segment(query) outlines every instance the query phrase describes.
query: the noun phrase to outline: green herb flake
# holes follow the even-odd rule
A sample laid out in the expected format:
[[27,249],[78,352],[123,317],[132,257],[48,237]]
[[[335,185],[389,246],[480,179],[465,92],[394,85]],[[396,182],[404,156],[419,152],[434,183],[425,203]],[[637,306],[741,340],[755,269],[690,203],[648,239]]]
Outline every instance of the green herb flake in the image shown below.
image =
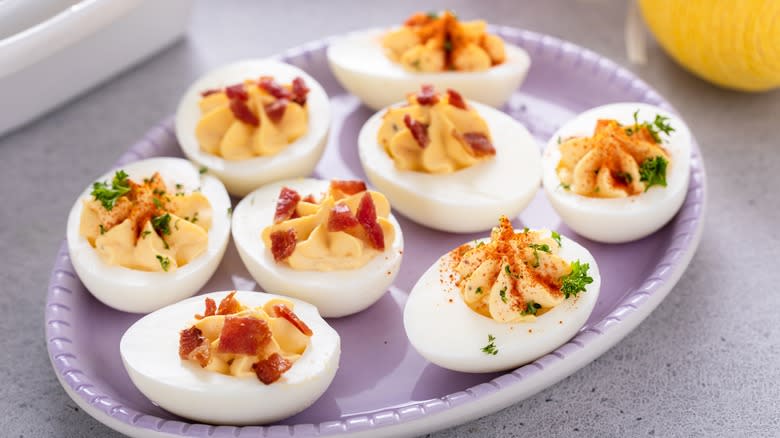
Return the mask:
[[482,294],[483,292],[483,290],[481,286],[480,287],[476,287],[478,288],[476,289],[475,294]]
[[203,175],[204,174],[210,170],[205,166],[201,166],[199,169],[199,174]]
[[161,209],[163,208],[163,206],[161,202],[158,198],[152,198],[153,204],[154,204],[156,208]]
[[560,183],[559,186],[565,190],[570,190],[570,184]]
[[632,183],[633,179],[632,175],[626,172],[617,172],[615,175],[616,178],[621,180],[622,181],[626,184],[628,184]]
[[167,272],[170,266],[170,260],[168,257],[164,257],[158,254],[156,257],[160,264],[163,271]]
[[583,264],[578,260],[571,263],[571,272],[567,275],[561,278],[561,291],[567,299],[572,296],[576,296],[580,292],[585,292],[587,284],[590,284],[594,281],[592,277],[588,276],[589,264],[587,263]]
[[534,243],[529,245],[529,247],[535,251],[540,251],[548,253],[551,253],[551,249],[549,245],[547,244],[538,244]]
[[488,344],[484,346],[481,350],[483,353],[496,356],[499,350],[496,348],[495,341],[496,338],[491,334],[488,334]]
[[420,70],[420,66],[421,62],[418,58],[418,60],[414,60],[411,64],[416,70]]
[[661,132],[667,136],[676,130],[668,122],[669,118],[658,114],[657,113],[652,123],[648,122],[639,122],[638,117],[639,110],[636,110],[633,114],[634,123],[632,126],[625,128],[626,134],[630,136],[637,132],[642,128],[646,128],[657,145],[663,142],[660,136]]
[[128,179],[128,175],[124,170],[120,170],[115,173],[110,185],[106,182],[97,182],[93,183],[93,189],[91,194],[96,200],[100,202],[105,209],[111,211],[118,199],[126,194],[130,191],[130,184]]
[[516,273],[512,272],[512,271],[509,265],[507,265],[509,264],[505,265],[505,273],[509,276],[513,278],[518,279],[520,276]]
[[232,207],[228,207],[227,210],[227,214],[230,218],[231,215],[232,217],[233,209]]
[[175,186],[175,187],[177,190],[181,190],[183,189],[183,185],[181,183],[177,183]]
[[151,221],[153,227],[157,232],[160,236],[167,235],[171,233],[170,227],[170,223],[171,217],[169,213],[165,213],[164,215],[157,216],[152,218]]
[[141,234],[141,238],[144,239],[150,234],[151,234],[151,231],[149,230],[144,230]]
[[532,301],[528,301],[524,310],[519,313],[523,316],[528,315],[537,315],[537,311],[541,308],[541,305]]
[[105,234],[105,230],[106,231],[103,225],[101,224],[99,224],[99,229],[100,235],[101,235]]
[[502,301],[502,302],[507,303],[507,299],[506,294],[507,288],[505,287],[501,289],[499,294]]
[[555,240],[558,245],[559,249],[562,245],[561,236],[558,232],[554,231],[551,231],[551,236],[553,240]]
[[658,185],[663,187],[667,187],[666,173],[668,162],[663,156],[658,156],[651,158],[649,158],[642,162],[639,170],[640,176],[640,181],[646,182],[645,193],[651,186]]
[[430,11],[426,13],[426,16],[431,19],[435,19],[434,20],[439,18],[438,13],[434,11]]

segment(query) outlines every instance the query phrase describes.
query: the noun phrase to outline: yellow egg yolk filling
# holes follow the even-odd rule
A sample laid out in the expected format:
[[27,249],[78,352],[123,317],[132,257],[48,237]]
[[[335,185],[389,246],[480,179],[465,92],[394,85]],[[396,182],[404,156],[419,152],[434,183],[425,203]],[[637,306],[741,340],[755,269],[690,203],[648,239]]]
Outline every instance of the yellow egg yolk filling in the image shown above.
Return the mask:
[[572,266],[558,255],[560,247],[560,236],[547,231],[531,231],[515,232],[510,221],[505,217],[500,217],[499,226],[491,230],[491,241],[463,245],[449,253],[449,263],[455,274],[455,281],[466,304],[475,312],[502,323],[531,321],[561,303],[565,298],[562,288],[564,281],[572,272]]
[[111,184],[98,182],[93,185],[92,198],[83,201],[79,232],[97,252],[105,263],[137,270],[157,272],[171,272],[188,263],[206,251],[208,244],[208,231],[211,225],[212,209],[209,200],[200,192],[184,193],[178,184],[175,191],[169,191],[158,172],[140,184],[128,179],[124,171],[118,171]]
[[[198,103],[202,115],[195,128],[195,134],[202,151],[230,160],[242,160],[260,156],[268,156],[275,155],[305,134],[308,129],[308,118],[305,97],[293,95],[293,86],[289,84],[282,85],[276,84],[271,78],[265,77],[259,81],[247,80],[239,84],[220,90],[208,90]],[[264,88],[263,83],[271,84]]]
[[461,21],[449,10],[440,14],[419,12],[412,15],[403,26],[384,35],[382,39],[382,44],[388,57],[393,61],[399,63],[405,70],[413,72],[473,71],[483,71],[504,62],[506,58],[504,43],[500,37],[487,33],[487,24],[484,20]]
[[237,377],[256,377],[264,383],[269,384],[279,379],[306,351],[312,335],[311,329],[294,314],[294,303],[283,299],[272,299],[262,306],[250,308],[236,300],[233,291],[217,305],[211,298],[206,298],[206,310],[203,315],[195,315],[196,321],[191,326],[180,333],[179,354],[182,359],[195,362],[206,370]]
[[496,152],[493,146],[488,126],[486,122],[475,109],[467,105],[459,94],[453,90],[448,90],[446,94],[435,94],[431,86],[423,86],[421,93],[407,95],[408,105],[390,108],[384,115],[378,134],[378,142],[392,159],[396,169],[438,174],[451,173],[471,166],[494,157]]
[[[390,205],[386,197],[379,192],[363,190],[353,194],[345,194],[332,186],[319,202],[309,196],[298,202],[290,218],[266,227],[261,234],[264,245],[273,251],[272,238],[275,232],[290,233],[295,237],[293,252],[282,259],[274,255],[278,262],[285,263],[292,269],[304,271],[327,271],[356,269],[365,265],[393,243],[395,238],[395,230],[393,224],[389,221]],[[375,209],[376,222],[381,230],[382,249],[376,249],[377,245],[372,243],[367,231],[361,224],[356,223],[346,228],[334,231],[332,215],[340,209],[346,214],[352,217],[358,216],[359,205],[365,195],[370,197]]]
[[[670,164],[670,156],[661,145],[659,136],[652,124],[635,122],[633,125],[623,126],[615,120],[598,120],[593,136],[587,137],[575,137],[562,141],[559,146],[561,157],[556,169],[563,188],[587,197],[604,198],[618,198],[641,194],[654,185],[666,186],[666,170]],[[662,117],[661,122],[664,129],[673,130],[668,124],[664,125]]]

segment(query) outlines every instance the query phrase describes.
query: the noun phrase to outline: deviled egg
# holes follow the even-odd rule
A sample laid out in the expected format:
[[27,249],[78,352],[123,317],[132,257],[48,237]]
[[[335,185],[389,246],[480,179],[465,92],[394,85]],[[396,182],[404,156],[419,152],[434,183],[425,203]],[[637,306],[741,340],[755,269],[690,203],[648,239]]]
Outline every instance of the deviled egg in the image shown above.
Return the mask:
[[658,107],[639,103],[617,103],[594,108],[583,113],[561,127],[548,142],[543,159],[543,185],[549,201],[565,223],[578,234],[598,242],[619,243],[640,239],[658,230],[674,216],[684,201],[688,189],[690,170],[691,134],[679,117]]
[[399,271],[403,252],[403,237],[400,226],[390,212],[390,205],[386,197],[378,192],[369,190],[362,181],[300,179],[279,182],[262,187],[244,198],[237,206],[233,214],[233,237],[240,256],[250,273],[264,289],[270,292],[291,296],[314,304],[324,317],[341,317],[361,311],[377,301],[385,293]]
[[119,347],[123,363],[134,385],[150,400],[172,413],[201,422],[217,424],[260,424],[276,421],[298,413],[316,401],[330,385],[338,368],[340,353],[340,336],[322,318],[315,307],[305,302],[264,293],[231,291],[211,293],[191,298],[156,311],[140,319],[123,334]]
[[488,32],[486,22],[482,20],[462,21],[450,11],[439,13],[415,13],[398,29],[375,29],[351,34],[335,41],[329,46],[327,54],[331,70],[344,87],[373,109],[380,109],[401,100],[407,92],[427,83],[441,88],[455,88],[468,98],[496,107],[503,105],[520,85],[530,66],[530,58],[523,49],[507,43],[497,36]]
[[110,307],[127,312],[146,313],[195,294],[215,272],[223,256],[230,235],[229,197],[222,183],[212,176],[203,175],[187,160],[176,158],[154,158],[128,164],[103,175],[79,196],[69,214],[67,226],[67,239],[71,262],[83,284],[98,299]]
[[445,93],[437,93],[431,85],[424,85],[417,94],[408,94],[406,105],[397,105],[378,112],[366,122],[359,133],[358,144],[361,163],[371,183],[386,194],[396,209],[414,221],[432,228],[452,232],[465,233],[489,230],[499,215],[515,216],[528,205],[538,190],[541,178],[541,155],[534,139],[523,125],[502,112],[481,104],[464,100],[457,91],[448,88]]
[[587,320],[595,305],[600,291],[600,276],[596,261],[586,249],[570,239],[548,230],[514,230],[510,221],[502,216],[498,226],[492,230],[490,238],[464,244],[443,256],[426,271],[411,291],[404,310],[404,326],[410,343],[424,358],[441,367],[464,372],[492,372],[517,367],[554,350],[574,336]]
[[216,175],[233,195],[243,196],[261,185],[278,180],[309,175],[313,171],[323,152],[330,123],[330,109],[327,94],[316,80],[297,67],[272,60],[249,60],[228,65],[209,72],[190,87],[181,100],[176,115],[176,135],[186,156],[200,167]]

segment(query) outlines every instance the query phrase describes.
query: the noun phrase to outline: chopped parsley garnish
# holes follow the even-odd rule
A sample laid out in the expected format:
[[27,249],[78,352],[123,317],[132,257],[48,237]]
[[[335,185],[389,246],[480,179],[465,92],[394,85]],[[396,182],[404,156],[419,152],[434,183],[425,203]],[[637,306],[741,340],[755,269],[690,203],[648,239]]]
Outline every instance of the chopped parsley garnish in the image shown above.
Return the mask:
[[481,286],[479,288],[478,286],[475,292],[477,294],[482,294],[483,292],[483,290]]
[[562,245],[561,239],[561,235],[557,232],[556,231],[552,231],[551,234],[553,241],[554,239],[560,248]]
[[535,258],[534,264],[532,266],[535,268],[540,266],[538,250],[547,253],[551,253],[551,250],[548,244],[538,244],[532,243],[534,244],[529,244],[529,248],[533,249],[533,253]]
[[492,334],[488,334],[488,344],[481,349],[482,352],[489,355],[495,355],[500,351],[496,348],[495,343],[495,338]]
[[570,190],[570,184],[560,183],[560,187],[561,187],[565,190]]
[[170,260],[168,257],[164,257],[158,254],[156,257],[160,264],[162,269],[166,272],[167,272],[170,266]]
[[505,273],[511,277],[515,278],[516,279],[520,277],[519,274],[512,272],[512,271],[509,265],[507,265],[509,264],[505,265]]
[[199,212],[195,212],[193,215],[191,222],[193,224],[197,222],[199,218],[198,219]]
[[160,196],[165,195],[166,192],[164,190],[158,189],[154,189],[153,192],[154,195]]
[[586,290],[586,285],[593,283],[593,277],[588,276],[589,264],[587,263],[581,264],[578,260],[571,263],[571,272],[567,275],[561,278],[561,291],[567,299],[571,296],[576,296],[578,293]]
[[522,316],[529,315],[536,315],[538,310],[541,308],[541,305],[532,301],[528,301],[524,310],[520,312]]
[[524,227],[523,229],[523,233],[526,234],[529,232],[529,228],[528,227]]
[[171,234],[170,227],[170,223],[171,217],[169,213],[165,213],[164,215],[157,216],[152,218],[151,221],[153,227],[157,232],[160,236],[167,235]]
[[657,157],[649,158],[642,162],[639,170],[640,176],[640,181],[645,182],[646,184],[645,193],[652,185],[659,185],[665,187],[667,186],[666,177],[666,173],[668,162],[663,156],[655,156]]
[[183,186],[181,183],[177,183],[175,186],[176,189],[178,190],[182,190]]
[[202,166],[199,168],[199,172],[201,175],[206,173],[207,171],[208,173],[208,168],[206,166]]
[[661,133],[668,135],[675,130],[668,122],[669,118],[658,114],[657,113],[652,123],[648,122],[639,122],[638,117],[639,110],[637,110],[633,113],[634,123],[632,126],[625,128],[626,134],[630,136],[637,132],[642,128],[646,128],[652,137],[656,144],[660,144],[662,141],[660,137]]
[[156,208],[161,209],[163,208],[163,206],[161,202],[158,198],[154,197],[153,196],[152,201]]
[[430,11],[428,12],[427,12],[426,16],[431,19],[438,19],[438,13],[434,11]]
[[499,294],[502,301],[502,302],[507,303],[506,290],[508,289],[505,287],[501,289]]
[[130,191],[130,184],[128,179],[128,175],[124,170],[120,170],[115,173],[110,186],[107,182],[94,182],[91,194],[95,199],[99,201],[106,210],[110,211],[114,206],[117,200],[122,196],[126,194]]
[[151,234],[151,231],[149,230],[144,230],[141,234],[141,238],[144,239],[150,234]]
[[228,216],[232,216],[233,210],[233,208],[232,207],[228,207],[227,210],[227,214]]
[[178,225],[181,219],[177,219],[174,223],[174,227],[178,232],[179,228],[179,225]]
[[103,225],[101,224],[99,224],[99,229],[100,235],[106,234],[105,233],[105,229]]
[[633,179],[632,175],[626,172],[617,172],[615,175],[616,178],[622,181],[627,184],[628,184],[632,183]]
[[483,242],[479,242],[476,244],[476,248],[479,248],[485,245],[485,243]]

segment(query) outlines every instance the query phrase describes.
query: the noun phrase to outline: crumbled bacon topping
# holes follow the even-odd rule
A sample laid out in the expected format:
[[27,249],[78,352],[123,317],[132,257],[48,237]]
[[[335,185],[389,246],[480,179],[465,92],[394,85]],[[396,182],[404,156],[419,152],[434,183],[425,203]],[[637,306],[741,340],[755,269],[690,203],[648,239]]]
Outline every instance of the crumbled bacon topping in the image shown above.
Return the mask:
[[291,100],[296,103],[302,106],[306,104],[308,94],[310,90],[301,77],[296,77],[292,82],[292,96]]
[[287,230],[278,230],[270,234],[271,246],[271,252],[276,262],[280,262],[286,259],[292,255],[296,247],[297,239],[295,229],[291,228]]
[[289,307],[284,304],[275,304],[272,308],[275,317],[281,317],[285,319],[293,325],[302,333],[307,336],[312,336],[313,333],[306,323],[301,320]]
[[292,363],[277,353],[273,353],[267,358],[253,364],[252,367],[256,374],[259,380],[265,384],[270,384],[278,380],[281,376],[281,375],[292,367]]
[[421,86],[421,91],[417,93],[416,97],[418,104],[425,106],[429,106],[434,105],[439,102],[439,98],[435,91],[434,86],[430,84],[425,84]]
[[242,122],[256,127],[259,126],[260,122],[258,118],[251,110],[244,100],[236,98],[230,100],[229,107],[235,118]]
[[205,310],[203,315],[197,314],[196,313],[195,318],[199,320],[216,314],[217,307],[215,301],[211,298],[206,297],[205,302]]
[[469,145],[475,156],[479,157],[489,155],[495,155],[496,151],[489,138],[485,134],[477,132],[470,132],[462,134],[463,140]]
[[334,232],[343,231],[353,227],[359,225],[358,221],[352,213],[347,205],[342,203],[338,203],[333,208],[330,213],[327,224],[327,230],[330,232]]
[[313,194],[309,194],[303,198],[302,201],[303,202],[317,204],[319,203]]
[[264,109],[269,119],[274,123],[279,123],[283,117],[289,101],[284,98],[280,98],[271,103],[264,106]]
[[278,99],[282,98],[289,99],[291,98],[291,93],[284,87],[276,82],[273,77],[269,76],[263,76],[259,78],[258,85],[261,89],[265,91],[272,96]]
[[179,355],[181,359],[197,361],[203,368],[208,364],[209,358],[209,352],[208,345],[205,338],[202,334],[201,330],[194,326],[191,327],[180,332],[179,349]]
[[296,210],[297,205],[301,199],[300,194],[296,191],[287,187],[282,187],[276,205],[274,217],[274,223],[277,224],[282,222],[291,218]]
[[270,342],[272,335],[271,331],[266,321],[249,317],[240,317],[226,316],[219,338],[219,345],[217,351],[223,353],[257,355],[261,348]]
[[234,296],[236,293],[236,291],[231,291],[226,297],[222,299],[216,312],[217,315],[227,315],[237,313],[241,311],[241,304]]
[[451,105],[461,109],[466,110],[467,108],[466,104],[462,96],[456,91],[452,89],[447,89],[448,102]]
[[337,180],[335,179],[330,181],[330,192],[339,192],[343,195],[352,195],[368,190],[364,181],[358,180]]
[[245,88],[243,83],[240,83],[229,86],[225,88],[225,92],[229,100],[236,99],[243,101],[247,101],[249,96]]
[[404,123],[409,130],[411,131],[412,135],[420,147],[424,148],[428,145],[430,140],[427,133],[427,127],[423,124],[414,119],[407,113],[404,117]]
[[365,193],[361,199],[356,212],[357,220],[366,232],[370,245],[378,250],[385,250],[384,235],[383,231],[377,220],[376,209],[370,193]]

